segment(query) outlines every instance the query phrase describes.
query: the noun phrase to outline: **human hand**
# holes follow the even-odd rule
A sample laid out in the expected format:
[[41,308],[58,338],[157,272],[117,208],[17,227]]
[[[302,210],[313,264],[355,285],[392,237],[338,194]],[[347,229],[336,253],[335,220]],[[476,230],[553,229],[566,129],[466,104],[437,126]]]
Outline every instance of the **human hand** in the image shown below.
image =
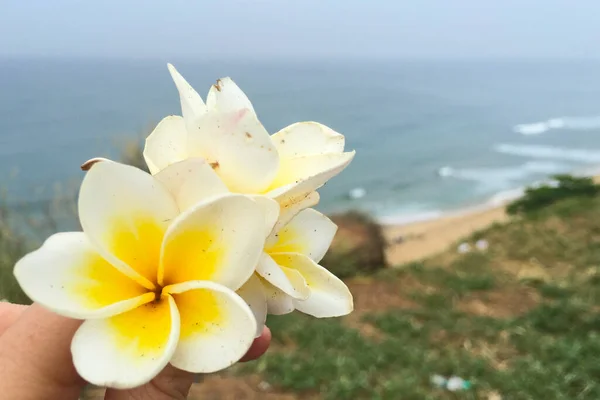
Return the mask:
[[[61,317],[45,309],[39,305],[25,306],[6,303],[0,303],[0,397],[13,400],[77,400],[86,383],[76,372],[72,362],[70,347],[72,337],[82,321]],[[111,400],[133,400],[137,399],[160,400],[185,399],[196,376],[168,365],[161,373],[148,383],[140,387],[127,390],[108,389],[104,399]],[[265,328],[261,336],[256,339],[241,362],[253,360],[264,354],[270,344],[271,336],[269,329]]]

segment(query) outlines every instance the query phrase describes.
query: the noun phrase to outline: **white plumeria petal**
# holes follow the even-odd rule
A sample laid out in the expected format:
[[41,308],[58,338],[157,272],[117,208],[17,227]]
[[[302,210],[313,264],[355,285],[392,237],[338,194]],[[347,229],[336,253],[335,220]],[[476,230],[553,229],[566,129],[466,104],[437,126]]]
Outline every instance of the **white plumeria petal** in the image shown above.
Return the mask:
[[249,306],[255,318],[257,324],[256,333],[256,337],[262,336],[261,335],[266,322],[267,312],[267,302],[263,286],[259,277],[254,273],[247,282],[236,292]]
[[225,194],[198,204],[182,214],[173,221],[166,234],[162,249],[158,280],[160,285],[169,285],[196,280],[214,281],[235,291],[250,278],[262,252],[264,244],[264,217],[261,207],[255,202],[246,196],[234,194]]
[[271,246],[265,249],[269,254],[282,253],[298,253],[306,255],[316,262],[320,261],[328,250],[337,230],[337,226],[326,216],[313,209],[305,209],[298,214],[276,234],[277,241]]
[[277,315],[281,315],[290,313],[294,311],[294,307],[293,298],[275,287],[265,280],[261,278],[261,282],[263,286],[263,291],[264,291],[267,303],[267,310],[268,314]]
[[309,121],[296,123],[286,127],[272,135],[272,139],[278,151],[279,155],[282,159],[302,156],[332,153],[342,153],[344,150],[345,140],[344,136],[324,125],[316,122]]
[[182,212],[187,210],[196,204],[217,195],[228,193],[227,187],[225,185],[207,162],[201,158],[190,158],[183,161],[173,164],[156,174],[155,178],[164,184],[176,201],[180,211]]
[[106,260],[137,282],[151,290],[155,288],[160,255],[160,249],[164,234],[171,221],[178,215],[179,211],[173,198],[162,184],[149,174],[136,168],[113,162],[101,162],[94,165],[86,175],[82,183],[79,196],[79,217],[84,231],[92,243]]
[[206,111],[206,106],[198,93],[193,88],[171,64],[168,64],[169,71],[179,93],[183,118],[187,119],[193,119],[205,113]]
[[182,117],[178,116],[168,116],[163,119],[146,139],[143,154],[146,163],[151,174],[155,174],[172,164],[185,159],[187,156],[187,133],[185,123]]
[[320,196],[318,192],[314,191],[291,198],[286,198],[280,203],[280,215],[272,230],[271,234],[267,240],[266,246],[271,246],[278,240],[274,233],[278,232],[301,211],[318,204],[320,199]]
[[353,298],[347,286],[338,278],[326,269],[316,263],[308,257],[304,255],[295,253],[281,253],[272,256],[275,261],[279,264],[298,271],[305,279],[310,289],[310,297],[304,301],[294,300],[294,305],[296,309],[307,314],[320,318],[327,317],[335,317],[349,314],[353,309]]
[[250,347],[255,337],[257,327],[257,323],[251,310],[244,300],[234,292],[223,286],[209,281],[192,281],[165,287],[165,291],[171,294],[175,300],[181,317],[181,329],[179,343],[170,363],[180,369],[194,373],[211,373],[225,368],[240,360]]
[[304,181],[312,181],[314,186],[309,192],[315,190],[344,169],[353,159],[355,152],[350,152],[304,156],[282,159],[280,161],[280,167],[276,176],[271,184],[272,189],[295,183],[300,183]]
[[[298,201],[295,199],[302,199],[325,184],[329,180],[338,174],[349,165],[354,155],[354,152],[350,153],[335,154],[331,157],[341,157],[341,161],[330,168],[308,178],[292,183],[278,187],[275,187],[266,193],[266,195],[275,199],[281,204],[291,203]],[[317,158],[322,156],[313,156]]]
[[102,258],[92,246],[83,232],[68,232],[51,235],[38,250],[28,254],[16,263],[14,273],[19,284],[30,299],[61,315],[77,319],[94,318],[104,318],[130,310],[154,299],[154,295],[115,268]]
[[265,237],[268,237],[271,233],[273,231],[274,227],[278,221],[280,210],[280,206],[278,202],[268,197],[260,195],[251,195],[247,197],[251,198],[262,208],[265,221]]
[[196,120],[188,127],[189,135],[188,139],[190,156],[202,157],[207,160],[232,192],[245,193],[262,193],[269,185],[275,176],[279,165],[279,159],[275,148],[268,133],[252,112],[246,108],[238,111],[225,113],[211,111]]
[[245,109],[249,109],[254,115],[255,112],[251,102],[241,89],[235,84],[231,78],[227,77],[216,80],[216,84],[212,85],[207,96],[207,108],[210,110],[216,110],[223,113]]
[[290,296],[297,299],[307,299],[310,294],[310,291],[305,280],[298,271],[285,267],[279,265],[272,259],[270,255],[263,253],[257,266],[256,267],[256,271],[263,279]]
[[152,302],[127,312],[105,319],[86,320],[75,334],[71,347],[75,368],[82,378],[95,385],[123,389],[137,387],[150,381],[168,364],[176,349],[180,333],[180,317],[172,296],[163,296],[159,302]]

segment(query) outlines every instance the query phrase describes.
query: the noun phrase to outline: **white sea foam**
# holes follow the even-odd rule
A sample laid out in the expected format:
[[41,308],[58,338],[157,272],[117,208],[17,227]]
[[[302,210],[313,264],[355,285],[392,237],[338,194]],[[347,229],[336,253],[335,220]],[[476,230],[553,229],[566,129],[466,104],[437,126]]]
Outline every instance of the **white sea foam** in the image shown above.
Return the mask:
[[497,190],[501,190],[513,187],[517,184],[527,180],[531,177],[537,175],[549,175],[568,171],[573,167],[569,164],[549,161],[531,161],[520,165],[507,167],[489,168],[455,169],[449,166],[441,167],[438,173],[441,177],[478,182],[480,185],[480,192],[488,192]]
[[[385,216],[378,218],[379,223],[386,225],[406,225],[433,220],[446,217],[458,217],[488,210],[503,206],[523,196],[525,191],[525,186],[521,187],[513,188],[497,192],[486,200],[481,203],[474,205],[466,206],[462,208],[448,210],[430,209],[432,210],[419,209],[419,211],[410,211],[411,207],[406,208],[392,215]],[[546,184],[552,184],[553,180],[543,180],[527,186]]]
[[390,213],[389,212],[379,216],[378,221],[382,224],[399,225],[403,225],[435,219],[439,218],[445,215],[445,211],[437,209],[430,208],[430,206],[418,203],[413,203],[411,204],[406,204]]
[[406,205],[392,213],[386,213],[378,220],[383,224],[406,225],[445,217],[465,215],[503,206],[523,196],[526,186],[551,185],[555,182],[549,176],[560,173],[571,173],[575,175],[588,176],[600,174],[600,149],[574,149],[546,146],[511,144],[500,144],[494,147],[497,152],[529,158],[532,159],[518,165],[494,168],[456,168],[448,165],[437,169],[438,179],[470,181],[475,183],[475,196],[486,199],[477,204],[466,205],[461,208],[449,209],[438,209],[433,205],[415,203]]
[[[430,208],[422,204],[409,204],[397,210],[392,214],[386,214],[377,219],[383,224],[400,225],[406,225],[446,217],[466,215],[502,206],[523,196],[526,186],[534,186],[544,184],[551,185],[555,182],[551,179],[543,179],[536,182],[526,184],[522,181],[532,181],[528,177],[533,174],[541,174],[548,175],[571,170],[572,165],[554,162],[531,161],[521,165],[513,167],[480,169],[455,169],[449,166],[442,167],[438,171],[438,175],[447,178],[453,178],[476,181],[480,183],[479,188],[486,192],[493,194],[485,200],[478,204],[452,210],[445,210]],[[591,175],[593,170],[589,169],[579,174]],[[600,172],[600,168],[596,168],[594,173]]]
[[568,161],[582,163],[600,163],[600,149],[595,150],[581,149],[575,149],[538,145],[499,144],[495,146],[495,150],[500,153],[533,158],[544,159],[551,159]]
[[491,207],[496,207],[504,205],[521,197],[524,195],[525,188],[523,187],[516,188],[507,190],[499,192],[490,197],[485,204]]
[[348,196],[350,199],[355,200],[363,198],[367,193],[365,189],[361,187],[357,187],[349,191]]
[[414,223],[437,219],[443,217],[446,213],[441,210],[433,210],[417,213],[405,213],[401,212],[397,214],[382,217],[378,218],[378,222],[384,225],[406,225]]
[[537,135],[545,132],[550,129],[548,125],[544,122],[540,122],[538,123],[524,124],[520,124],[513,127],[514,131],[523,135]]
[[446,177],[453,176],[454,173],[455,175],[455,171],[452,167],[448,166],[444,166],[438,170],[438,175],[442,177]]
[[554,118],[543,121],[515,125],[512,130],[515,132],[524,135],[538,135],[554,129],[556,130],[560,129],[569,130],[596,130],[600,129],[600,116],[594,116],[590,117],[570,117]]

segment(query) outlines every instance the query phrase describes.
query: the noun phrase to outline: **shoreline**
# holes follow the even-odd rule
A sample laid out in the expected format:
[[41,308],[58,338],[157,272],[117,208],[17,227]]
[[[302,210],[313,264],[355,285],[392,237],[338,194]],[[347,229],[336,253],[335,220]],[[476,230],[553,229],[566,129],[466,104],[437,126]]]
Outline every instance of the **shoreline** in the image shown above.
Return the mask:
[[[405,223],[394,223],[392,218],[387,221],[380,221],[387,242],[386,257],[390,266],[395,266],[424,259],[445,251],[452,245],[456,244],[460,239],[470,235],[476,231],[483,229],[495,223],[507,222],[510,218],[505,211],[506,205],[521,196],[516,196],[512,198],[499,199],[495,202],[491,199],[485,203],[478,205],[444,213],[432,218]],[[593,178],[594,182],[600,184],[600,175],[596,169],[594,174],[585,175]],[[512,191],[516,194],[518,189]]]
[[509,217],[505,211],[505,204],[495,207],[448,215],[424,221],[398,225],[382,225],[383,230],[387,243],[386,255],[389,265],[394,266],[423,259],[442,252],[462,238],[487,227],[494,223],[507,221]]

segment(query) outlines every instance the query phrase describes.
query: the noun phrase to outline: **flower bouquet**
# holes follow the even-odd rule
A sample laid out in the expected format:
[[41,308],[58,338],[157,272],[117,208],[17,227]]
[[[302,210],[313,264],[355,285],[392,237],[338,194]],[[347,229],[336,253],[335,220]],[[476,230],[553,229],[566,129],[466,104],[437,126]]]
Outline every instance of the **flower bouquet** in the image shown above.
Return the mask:
[[318,189],[349,165],[355,152],[344,152],[344,136],[317,122],[297,122],[270,136],[261,124],[249,99],[230,78],[219,79],[210,89],[205,102],[172,65],[168,67],[180,96],[182,116],[166,116],[146,139],[144,157],[150,173],[107,159],[92,159],[81,167],[87,171],[80,188],[78,209],[82,231],[52,234],[40,247],[17,262],[14,273],[22,289],[32,300],[61,315],[83,320],[72,341],[71,350],[75,368],[84,379],[93,384],[116,388],[132,388],[150,381],[168,364],[193,373],[211,373],[237,363],[262,331],[267,314],[286,314],[295,310],[320,318],[346,315],[353,310],[353,297],[344,283],[319,264],[338,229],[327,217],[311,208],[319,202]]

